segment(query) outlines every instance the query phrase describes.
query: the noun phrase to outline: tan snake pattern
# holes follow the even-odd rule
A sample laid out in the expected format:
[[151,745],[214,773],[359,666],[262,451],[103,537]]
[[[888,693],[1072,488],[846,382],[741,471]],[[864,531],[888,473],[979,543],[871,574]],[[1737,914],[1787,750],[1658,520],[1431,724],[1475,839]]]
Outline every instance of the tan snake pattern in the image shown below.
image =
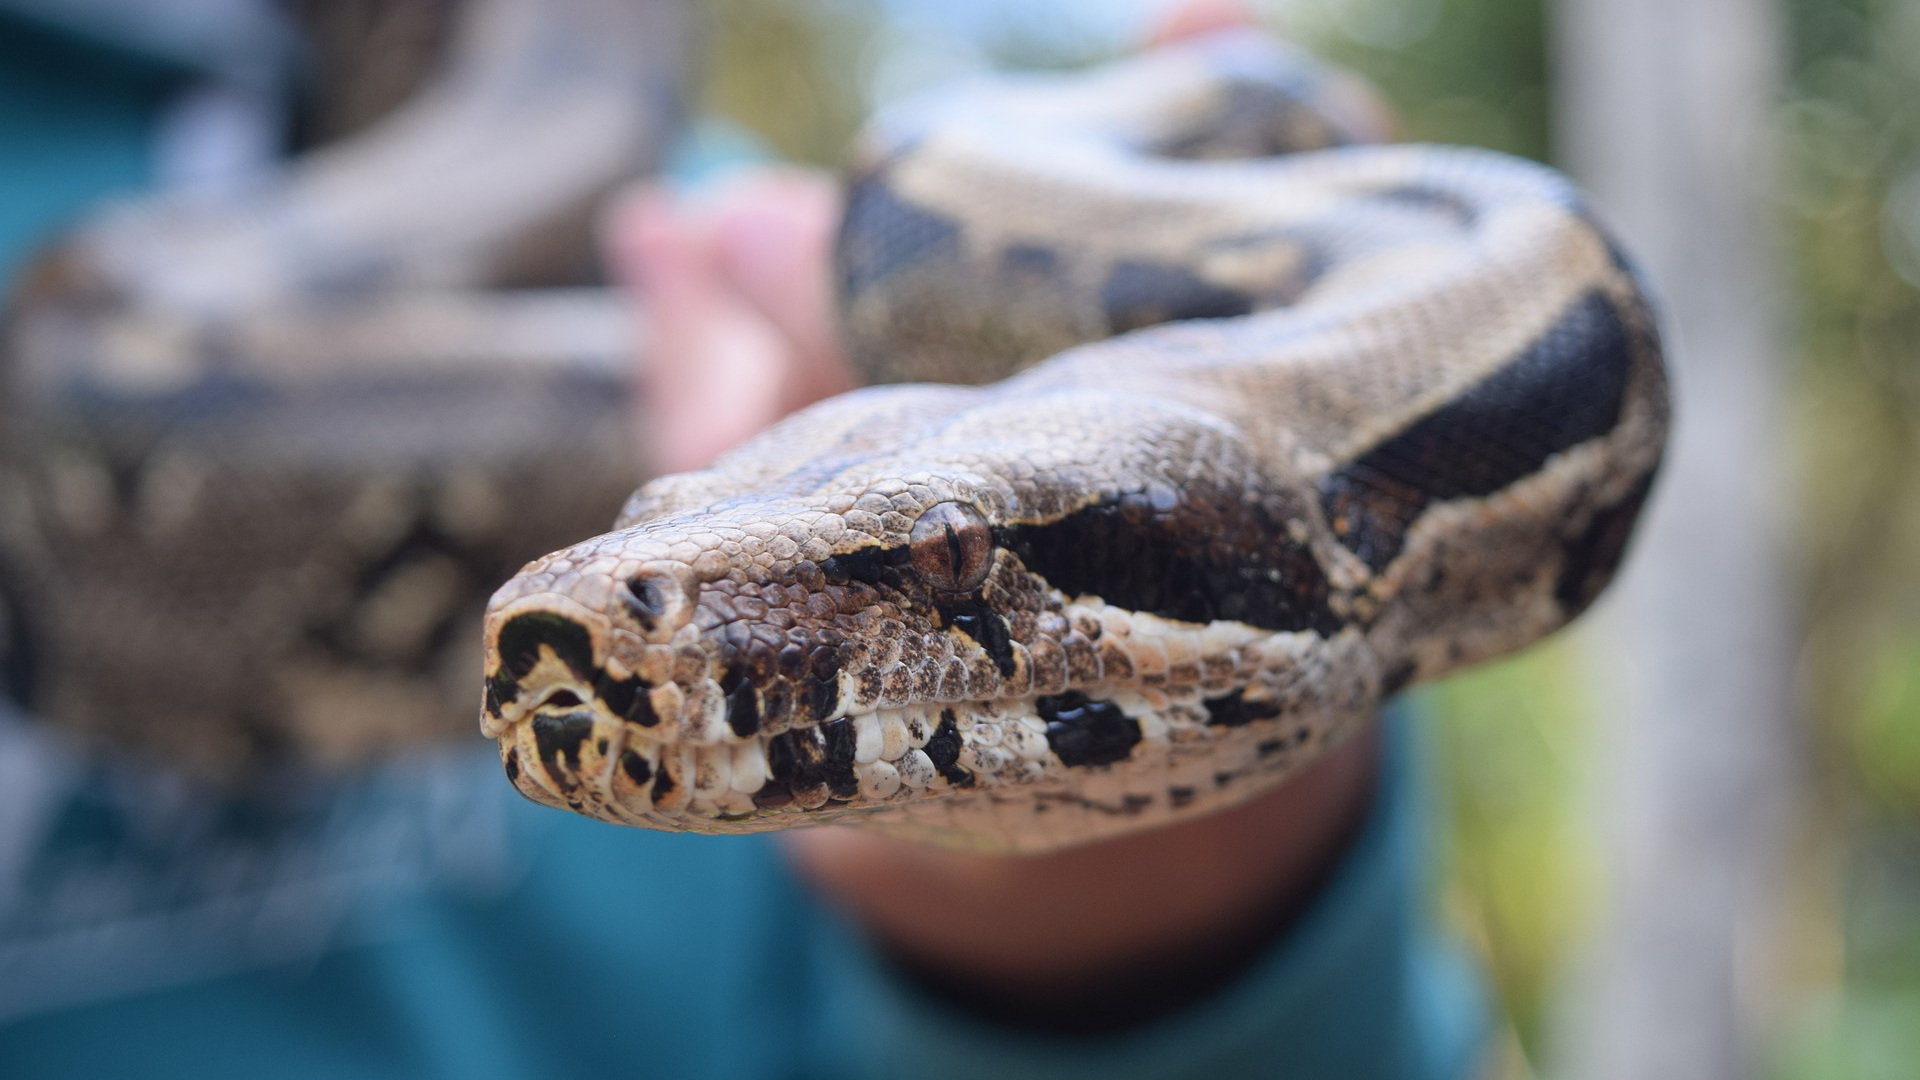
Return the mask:
[[702,472],[659,479],[636,493],[613,531],[535,561],[497,593],[487,616],[485,726],[520,791],[542,802],[630,825],[721,833],[844,820],[947,842],[1010,850],[1051,850],[1210,811],[1276,785],[1369,719],[1384,695],[1530,643],[1584,610],[1614,573],[1659,459],[1669,411],[1658,335],[1633,273],[1564,179],[1542,167],[1474,149],[1372,145],[1375,115],[1351,84],[1270,40],[1234,32],[1081,73],[1003,79],[907,103],[878,120],[863,143],[838,254],[845,328],[853,354],[876,378],[938,382],[866,389],[806,409]]

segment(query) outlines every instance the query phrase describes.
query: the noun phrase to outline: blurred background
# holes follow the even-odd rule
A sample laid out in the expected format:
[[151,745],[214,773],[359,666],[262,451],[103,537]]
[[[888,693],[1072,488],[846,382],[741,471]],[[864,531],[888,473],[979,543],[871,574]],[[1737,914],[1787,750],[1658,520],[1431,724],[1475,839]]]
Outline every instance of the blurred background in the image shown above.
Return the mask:
[[[1660,38],[1660,5],[1617,0],[1266,0],[1252,7],[1269,26],[1369,78],[1394,103],[1408,139],[1479,145],[1573,168],[1639,251],[1679,315],[1679,423],[1702,439],[1730,430],[1741,455],[1718,472],[1676,460],[1662,491],[1673,526],[1642,536],[1631,581],[1568,635],[1425,692],[1444,841],[1434,902],[1480,952],[1512,1028],[1506,1075],[1760,1075],[1788,1080],[1883,1080],[1920,1075],[1920,483],[1920,3],[1904,0],[1689,3],[1688,50],[1662,52],[1594,29],[1609,18]],[[302,895],[304,907],[266,902],[259,937],[291,955],[335,931],[333,911],[367,890],[401,892],[434,875],[487,884],[510,878],[495,796],[466,786],[464,765],[428,764],[430,812],[387,813],[422,787],[417,773],[375,775],[349,804],[317,796],[299,843],[259,850],[188,811],[177,785],[70,760],[29,729],[0,727],[0,871],[11,867],[34,785],[117,791],[142,808],[153,839],[79,795],[48,820],[102,860],[0,874],[0,971],[35,971],[37,948],[71,928],[32,924],[49,911],[74,920],[163,879],[171,902],[213,926],[234,917],[202,901],[168,844],[207,852],[226,880],[262,881],[261,896]],[[686,135],[668,157],[684,179],[744,161],[778,159],[832,166],[872,107],[971,71],[1080,65],[1132,49],[1167,6],[1159,0],[706,0],[711,23]],[[357,131],[411,95],[434,60],[453,4],[343,5],[350,41],[310,46],[338,83],[280,132],[245,93],[188,101],[177,118],[193,135],[175,181],[214,184],[193,162],[240,160]],[[1592,1047],[1659,1004],[1631,984],[1665,978],[1649,957],[1706,972],[1756,1059],[1728,1059],[1717,1028],[1702,1039],[1711,1067],[1605,1071]],[[1727,798],[1706,807],[1689,842],[1730,862],[1725,896],[1697,883],[1684,856],[1636,874],[1651,840],[1632,812],[1658,813],[1708,766]],[[1685,673],[1710,686],[1745,686],[1759,706],[1742,729],[1743,698],[1665,703],[1659,659],[1690,634],[1734,643]],[[1741,923],[1725,942],[1668,948],[1620,935],[1621,915],[1668,908]],[[1760,540],[1732,592],[1687,594],[1687,563],[1666,558],[1690,534],[1720,545]],[[1657,138],[1635,141],[1668,94],[1697,92],[1709,136],[1723,114],[1734,133],[1732,150],[1697,169],[1673,148],[1702,132],[1682,115]],[[1688,263],[1668,255],[1697,241],[1748,290],[1713,314]],[[1606,58],[1652,56],[1641,114],[1604,115],[1622,69]],[[1701,733],[1669,773],[1643,767],[1674,717],[1698,712]],[[1685,517],[1732,477],[1761,491],[1705,524]],[[1693,236],[1687,205],[1734,206],[1732,230]],[[1675,189],[1681,210],[1648,213],[1646,187]],[[1716,359],[1732,380],[1688,365],[1735,340],[1750,343]],[[1711,1027],[1683,1002],[1662,1018],[1670,1029]],[[616,325],[582,350],[617,357],[626,340]],[[91,953],[121,973],[139,967],[109,943]],[[572,286],[587,280],[573,266],[540,280]],[[33,755],[65,771],[8,769]],[[382,50],[353,52],[371,26]],[[259,85],[242,70],[227,85]]]

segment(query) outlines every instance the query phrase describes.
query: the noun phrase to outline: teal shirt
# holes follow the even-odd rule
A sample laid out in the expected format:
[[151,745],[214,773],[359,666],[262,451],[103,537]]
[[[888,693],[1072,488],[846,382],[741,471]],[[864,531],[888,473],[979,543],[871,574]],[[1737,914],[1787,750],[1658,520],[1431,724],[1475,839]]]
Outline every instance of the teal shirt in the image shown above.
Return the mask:
[[[0,711],[0,1078],[370,1078],[711,1077],[1336,1077],[1354,1080],[1459,1080],[1476,1067],[1484,1037],[1483,1000],[1471,965],[1431,927],[1422,870],[1427,828],[1408,723],[1392,718],[1382,784],[1362,833],[1303,917],[1235,982],[1197,1005],[1136,1030],[1093,1038],[1049,1038],[992,1026],[927,996],[879,957],[855,928],[799,885],[769,839],[677,836],[610,827],[519,801],[485,748],[399,762],[346,781],[294,781],[268,806],[221,800],[128,765],[81,760],[32,723]],[[0,279],[93,199],[143,183],[151,118],[180,73],[0,21]]]
[[[451,809],[500,815],[516,863],[508,881],[456,874],[371,901],[353,897],[329,947],[299,959],[41,1010],[13,993],[14,1021],[0,1024],[0,1077],[243,1077],[310,1078],[815,1077],[1337,1077],[1355,1080],[1459,1080],[1472,1074],[1482,1040],[1483,1009],[1472,969],[1428,927],[1421,877],[1423,825],[1405,719],[1393,719],[1380,793],[1360,836],[1301,920],[1236,982],[1198,1005],[1134,1031],[1089,1038],[1049,1038],[991,1026],[928,997],[893,971],[846,921],[799,886],[767,837],[722,838],[658,834],[613,827],[485,794],[507,788],[489,754],[442,762],[408,812],[430,816],[437,797]],[[272,914],[252,907],[230,925],[235,937],[273,932]],[[332,797],[343,804],[367,800],[368,790],[349,786]],[[0,963],[0,981],[30,974]],[[403,769],[383,781],[419,777]]]
[[179,69],[129,53],[115,52],[53,30],[15,24],[0,15],[0,284],[11,280],[30,253],[100,196],[137,189],[147,181],[150,161],[150,132],[160,105],[187,74]]

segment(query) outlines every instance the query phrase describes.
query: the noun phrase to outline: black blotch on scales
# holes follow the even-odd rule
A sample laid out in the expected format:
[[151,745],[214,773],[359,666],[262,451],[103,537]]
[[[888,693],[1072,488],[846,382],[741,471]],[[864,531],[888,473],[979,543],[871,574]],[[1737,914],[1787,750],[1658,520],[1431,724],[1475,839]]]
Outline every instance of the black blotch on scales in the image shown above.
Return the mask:
[[558,716],[543,714],[534,716],[532,728],[539,755],[547,770],[548,776],[557,784],[568,788],[577,784],[580,761],[581,746],[592,733],[594,725],[590,716],[582,713],[570,713]]
[[833,714],[837,708],[839,699],[839,685],[837,672],[829,676],[814,675],[808,679],[805,688],[805,703],[807,711],[811,718],[817,722],[822,722]]
[[1005,619],[985,604],[974,602],[964,605],[941,608],[946,620],[973,639],[995,664],[1002,677],[1010,677],[1015,671],[1016,661],[1012,646],[1011,632]]
[[1152,499],[1139,493],[1109,498],[1046,524],[1005,526],[995,531],[999,544],[1016,555],[1026,568],[1069,596],[1094,594],[1117,606],[1189,622],[1233,620],[1276,631],[1310,630],[1331,637],[1343,624],[1328,606],[1329,581],[1308,546],[1288,532],[1289,507],[1250,500],[1245,493],[1189,485],[1172,505],[1155,506]]
[[1138,262],[1118,262],[1102,287],[1101,302],[1111,332],[1117,334],[1174,320],[1234,317],[1248,314],[1255,308],[1252,298],[1238,291],[1210,283],[1182,267]]
[[505,703],[514,699],[518,692],[518,682],[510,671],[503,669],[485,680],[484,707],[489,714],[498,718]]
[[889,585],[897,588],[903,583],[902,570],[910,561],[910,548],[903,546],[894,548],[867,547],[830,556],[820,561],[818,567],[828,583],[841,584],[856,582],[874,586]]
[[844,717],[828,723],[822,730],[824,757],[821,763],[821,771],[828,789],[835,797],[850,798],[857,794],[858,783],[854,768],[857,739],[854,721]]
[[1300,100],[1297,88],[1260,80],[1249,79],[1225,84],[1214,95],[1214,105],[1205,113],[1182,124],[1178,135],[1147,148],[1150,153],[1179,159],[1202,160],[1257,158],[1340,146],[1345,140],[1323,115]]
[[1583,532],[1567,544],[1564,565],[1556,582],[1555,596],[1569,619],[1578,615],[1590,605],[1610,581],[1621,564],[1632,529],[1651,489],[1655,474],[1650,473],[1615,503],[1598,511]]
[[857,181],[849,194],[840,234],[836,265],[840,268],[843,296],[857,296],[882,279],[909,268],[928,262],[947,262],[959,258],[959,227],[951,220],[903,202],[884,184]]
[[596,696],[616,715],[646,727],[658,724],[658,718],[651,705],[648,687],[637,678],[617,679],[603,672],[596,679],[594,688]]
[[518,615],[508,621],[499,632],[497,642],[503,667],[517,679],[526,677],[539,661],[539,646],[544,644],[577,675],[584,679],[592,677],[594,670],[591,636],[585,627],[562,616],[541,612]]
[[1322,506],[1339,540],[1378,573],[1401,552],[1407,531],[1428,505],[1453,499],[1491,495],[1536,472],[1550,456],[1610,432],[1618,423],[1635,351],[1633,339],[1619,311],[1605,295],[1593,291],[1574,303],[1547,331],[1510,363],[1433,413],[1324,478],[1318,487]]
[[1070,766],[1107,765],[1126,760],[1142,737],[1139,724],[1110,701],[1092,701],[1082,693],[1072,691],[1063,694],[1039,697],[1035,706],[1047,725],[1047,737],[1050,747],[1063,763]]
[[974,781],[972,773],[957,763],[963,744],[958,732],[954,713],[950,708],[942,712],[941,721],[924,747],[924,751],[938,772],[954,787],[970,787]]
[[1048,248],[1030,244],[1011,244],[1003,251],[1000,261],[1001,272],[1008,275],[1053,278],[1060,274],[1061,262],[1056,252]]
[[736,735],[744,738],[756,734],[760,728],[761,714],[757,691],[752,683],[743,681],[728,694],[726,714],[729,727]]
[[819,728],[792,729],[769,739],[766,749],[769,773],[773,781],[779,783],[795,795],[814,789],[831,789],[825,740]]
[[1212,726],[1239,727],[1260,719],[1270,719],[1279,715],[1280,709],[1278,703],[1268,700],[1248,702],[1244,698],[1244,690],[1237,689],[1226,695],[1207,699],[1203,702],[1209,717],[1207,723]]

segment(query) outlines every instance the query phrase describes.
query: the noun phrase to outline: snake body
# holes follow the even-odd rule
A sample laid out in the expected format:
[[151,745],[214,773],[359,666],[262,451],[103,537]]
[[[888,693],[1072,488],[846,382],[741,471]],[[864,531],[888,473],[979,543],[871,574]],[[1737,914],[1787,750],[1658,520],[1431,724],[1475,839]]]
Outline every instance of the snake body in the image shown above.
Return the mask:
[[1372,145],[1373,115],[1340,78],[1266,39],[1232,33],[1074,75],[1028,76],[909,103],[877,121],[863,144],[838,255],[845,327],[853,355],[880,377],[947,381],[868,388],[810,407],[700,472],[658,479],[635,494],[613,530],[533,562],[495,595],[487,616],[484,723],[519,791],[536,800],[630,826],[735,833],[841,820],[952,843],[1011,850],[1052,850],[1207,812],[1270,789],[1368,720],[1384,695],[1528,644],[1582,612],[1613,575],[1659,459],[1669,410],[1658,334],[1634,274],[1566,181],[1546,168],[1475,149]]
[[[257,793],[297,788],[320,771],[470,735],[481,620],[488,595],[527,559],[603,527],[644,475],[633,450],[628,400],[636,332],[629,303],[580,275],[592,266],[594,208],[652,164],[673,135],[694,15],[685,0],[470,0],[421,6],[309,5],[319,54],[357,53],[370,68],[351,68],[314,102],[320,114],[375,86],[350,76],[354,69],[393,74],[397,54],[425,49],[438,57],[416,92],[373,123],[289,160],[206,188],[159,188],[91,209],[21,276],[0,319],[0,696],[91,746],[117,748],[223,785]],[[416,33],[435,24],[448,35],[438,45]]]

